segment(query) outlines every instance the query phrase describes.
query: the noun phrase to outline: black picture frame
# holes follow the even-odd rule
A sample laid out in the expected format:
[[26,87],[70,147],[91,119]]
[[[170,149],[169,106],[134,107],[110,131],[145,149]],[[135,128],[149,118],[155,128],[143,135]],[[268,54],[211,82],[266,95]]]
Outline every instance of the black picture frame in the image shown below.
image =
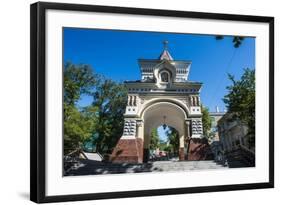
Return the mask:
[[[30,88],[30,173],[30,200],[39,203],[84,200],[91,200],[117,198],[130,197],[153,196],[158,195],[181,194],[204,192],[226,191],[251,189],[274,188],[274,17],[224,14],[180,11],[148,9],[89,5],[75,4],[55,3],[39,2],[31,5],[30,10]],[[46,10],[50,9],[59,10],[94,12],[111,13],[118,13],[134,15],[145,15],[203,19],[228,20],[254,22],[263,22],[269,25],[269,110],[269,182],[230,185],[210,186],[187,188],[175,188],[165,189],[118,192],[96,193],[68,195],[50,196],[46,196],[46,192],[45,188],[46,182],[45,176],[46,176],[45,154],[46,136],[45,118],[46,114],[46,85],[45,76],[46,72],[45,63],[45,42]]]

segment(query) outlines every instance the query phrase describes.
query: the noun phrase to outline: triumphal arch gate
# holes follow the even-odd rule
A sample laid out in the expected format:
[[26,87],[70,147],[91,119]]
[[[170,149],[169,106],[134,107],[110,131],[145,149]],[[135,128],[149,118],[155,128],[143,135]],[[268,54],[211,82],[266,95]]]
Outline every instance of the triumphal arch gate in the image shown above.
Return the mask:
[[199,147],[203,147],[201,140],[203,136],[202,117],[200,102],[200,91],[202,86],[202,82],[193,82],[188,79],[191,66],[191,61],[179,60],[174,60],[167,49],[167,42],[164,42],[164,48],[158,59],[139,59],[139,64],[141,72],[141,80],[133,81],[126,81],[125,84],[128,89],[128,101],[124,117],[124,127],[123,134],[112,153],[110,159],[112,162],[125,163],[123,162],[134,163],[142,163],[148,161],[150,137],[152,129],[162,125],[165,126],[170,126],[176,129],[179,134],[179,160],[198,160],[201,156]]

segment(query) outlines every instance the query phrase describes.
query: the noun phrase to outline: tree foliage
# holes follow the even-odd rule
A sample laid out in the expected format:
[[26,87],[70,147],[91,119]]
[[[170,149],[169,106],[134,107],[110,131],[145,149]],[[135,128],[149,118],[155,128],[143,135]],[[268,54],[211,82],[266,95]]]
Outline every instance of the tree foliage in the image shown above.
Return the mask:
[[64,102],[68,105],[73,105],[80,99],[81,95],[85,94],[89,94],[89,93],[96,84],[98,79],[97,75],[94,74],[92,68],[88,65],[75,65],[71,63],[66,63],[64,67]]
[[124,119],[123,121],[123,114],[124,114],[127,102],[127,90],[123,84],[117,83],[111,80],[107,79],[101,79],[99,84],[97,86],[95,91],[92,95],[93,97],[93,101],[92,106],[97,108],[97,125],[95,131],[97,134],[95,140],[97,152],[103,153],[110,152],[117,142],[122,135]]
[[[234,36],[232,40],[234,48],[235,47],[236,48],[240,47],[240,46],[242,43],[244,39],[244,37],[238,36]],[[220,35],[218,35],[214,38],[216,38],[216,40],[220,40],[224,39],[224,36]]]
[[201,105],[202,115],[202,119],[203,131],[203,135],[207,138],[211,137],[210,132],[212,121],[211,122],[211,117],[210,117],[208,108],[203,106],[204,105]]
[[155,128],[153,128],[151,134],[150,142],[149,147],[149,149],[153,150],[157,150],[155,149],[159,148],[160,140],[157,129]]
[[238,120],[245,124],[248,128],[248,137],[250,146],[254,146],[255,142],[255,70],[252,70],[248,68],[243,70],[244,72],[240,80],[235,80],[233,75],[228,75],[233,85],[227,86],[229,93],[225,95],[223,99],[227,106],[228,112],[233,113],[233,120]]
[[178,131],[174,128],[173,127],[169,127],[169,128],[166,132],[166,133],[168,137],[169,144],[171,145],[172,151],[174,153],[178,153],[179,149],[179,135]]
[[[65,154],[75,149],[82,148],[85,143],[91,141],[94,145],[97,151],[103,154],[111,151],[112,147],[114,147],[120,137],[121,137],[123,128],[123,115],[126,105],[127,97],[127,91],[123,84],[117,83],[113,81],[96,74],[90,66],[86,65],[76,65],[69,63],[67,63],[64,68],[64,148]],[[82,96],[87,96],[92,98],[92,102],[89,106],[83,107],[79,106],[79,101]]]
[[64,102],[64,153],[66,154],[76,149],[78,149],[82,147],[83,143],[91,138],[93,129],[94,129],[95,124],[94,120],[85,113],[84,112],[80,112],[74,105],[68,105]]
[[91,136],[94,125],[94,121],[78,109],[76,105],[77,101],[80,99],[81,95],[88,93],[96,84],[96,77],[93,72],[91,68],[87,65],[75,65],[70,63],[66,63],[64,67],[64,114],[64,153],[66,154],[76,149],[80,149],[84,141],[88,140]]

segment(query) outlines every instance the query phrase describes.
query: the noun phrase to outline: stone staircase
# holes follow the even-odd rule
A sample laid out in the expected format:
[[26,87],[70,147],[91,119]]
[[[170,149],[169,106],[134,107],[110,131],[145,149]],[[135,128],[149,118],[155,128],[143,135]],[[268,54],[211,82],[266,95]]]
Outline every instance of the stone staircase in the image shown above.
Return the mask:
[[222,169],[226,169],[229,168],[218,164],[211,160],[197,161],[158,161],[142,164],[138,164],[118,163],[120,164],[112,163],[106,163],[88,160],[79,160],[79,164],[66,172],[65,175],[86,175],[105,174],[128,173],[154,172],[165,172],[172,171],[170,172],[181,171],[201,170]]
[[242,148],[244,147],[240,147],[236,149],[231,151],[226,154],[227,163],[230,168],[235,168],[250,167],[254,167],[255,165],[255,154],[245,149]]
[[178,161],[174,162],[168,161],[159,161],[153,162],[151,168],[154,169],[161,171],[183,171],[194,170],[213,169],[223,169],[227,168],[211,160],[203,160],[201,161]]

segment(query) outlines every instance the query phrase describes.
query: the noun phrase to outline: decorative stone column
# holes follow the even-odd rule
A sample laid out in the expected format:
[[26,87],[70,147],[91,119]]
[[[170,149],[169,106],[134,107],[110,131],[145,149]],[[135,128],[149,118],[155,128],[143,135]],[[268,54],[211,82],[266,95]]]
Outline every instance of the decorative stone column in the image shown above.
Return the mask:
[[186,128],[185,132],[186,130],[185,145],[186,151],[185,156],[185,160],[188,160],[189,148],[191,135],[190,126],[191,122],[190,124],[190,120],[186,120],[185,123]]
[[191,121],[191,137],[189,141],[189,145],[188,160],[205,160],[210,159],[210,157],[209,153],[211,153],[211,150],[207,139],[203,138],[203,132],[202,119],[200,118],[193,118]]
[[185,160],[184,145],[184,138],[185,138],[184,134],[180,134],[180,138],[179,141],[180,139],[179,146],[179,159],[180,161],[184,161]]
[[191,121],[191,128],[192,134],[191,132],[192,136],[190,137],[195,138],[201,138],[203,134],[203,128],[202,121],[201,117],[199,118],[193,118]]
[[137,130],[139,126],[142,126],[142,123],[139,123],[138,119],[132,118],[125,118],[123,134],[122,136],[119,140],[110,157],[110,161],[116,163],[142,163],[143,161],[143,138],[137,137]]
[[149,153],[150,155],[149,150],[150,150],[149,148],[150,142],[149,144],[150,140],[150,136],[147,134],[143,137],[147,140],[144,140],[143,147],[143,162],[145,163],[149,161]]

